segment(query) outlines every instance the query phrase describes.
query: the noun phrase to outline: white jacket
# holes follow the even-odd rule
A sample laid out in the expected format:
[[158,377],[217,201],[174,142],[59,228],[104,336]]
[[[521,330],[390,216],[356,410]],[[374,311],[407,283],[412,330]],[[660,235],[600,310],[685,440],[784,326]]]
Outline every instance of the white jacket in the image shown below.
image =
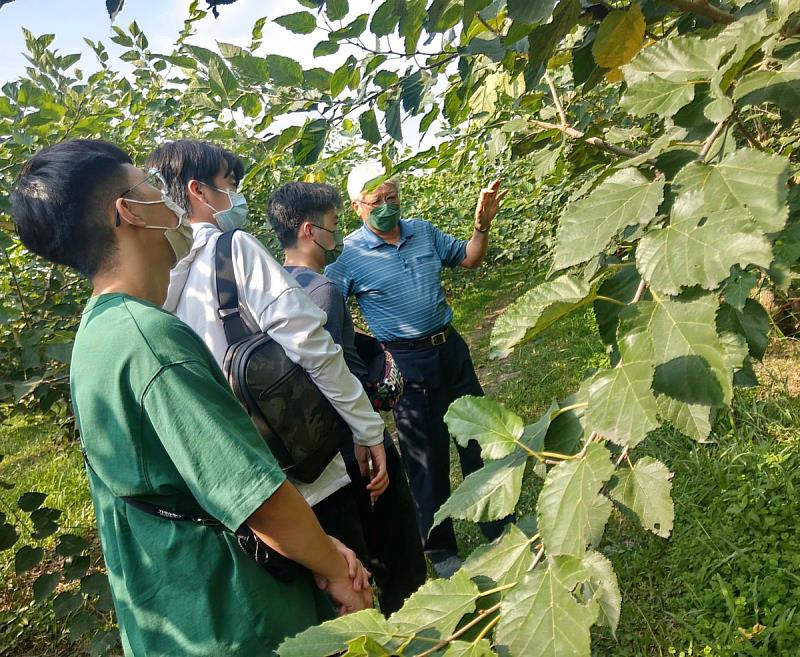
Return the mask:
[[[304,369],[350,427],[356,444],[371,446],[383,442],[384,423],[373,409],[360,383],[350,372],[345,363],[341,348],[335,344],[324,327],[327,317],[313,302],[256,238],[242,231],[237,231],[232,240],[232,256],[241,313],[246,324],[259,327],[282,346],[289,358]],[[172,269],[165,308],[189,325],[204,341],[221,367],[228,344],[217,311],[214,258],[217,239],[222,233],[213,223],[193,223],[194,242],[190,253]],[[310,505],[315,504],[350,482],[341,455],[337,456],[316,481],[308,485],[292,481]]]

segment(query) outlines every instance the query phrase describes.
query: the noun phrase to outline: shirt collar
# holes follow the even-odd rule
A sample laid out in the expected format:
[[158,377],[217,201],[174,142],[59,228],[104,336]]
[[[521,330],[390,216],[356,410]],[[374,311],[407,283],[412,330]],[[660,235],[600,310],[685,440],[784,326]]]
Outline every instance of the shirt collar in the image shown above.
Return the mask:
[[[374,249],[379,247],[384,244],[388,244],[385,240],[376,234],[363,223],[361,229],[363,238],[369,248]],[[409,238],[415,234],[415,228],[413,224],[406,220],[400,220],[400,237],[397,246],[401,245]]]

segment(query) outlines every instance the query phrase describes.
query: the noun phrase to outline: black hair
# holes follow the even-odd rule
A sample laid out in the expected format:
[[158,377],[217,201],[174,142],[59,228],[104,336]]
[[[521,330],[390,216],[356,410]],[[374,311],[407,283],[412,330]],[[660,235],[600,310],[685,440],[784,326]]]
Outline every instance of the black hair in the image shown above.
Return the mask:
[[340,193],[334,186],[323,183],[292,182],[282,186],[271,195],[267,203],[267,212],[269,220],[283,248],[291,248],[295,246],[300,225],[305,221],[318,222],[322,220],[325,213],[342,207],[342,199]]
[[123,165],[132,163],[131,158],[118,147],[105,141],[78,139],[59,143],[41,150],[23,166],[10,197],[12,217],[19,237],[28,250],[52,262],[69,266],[90,278],[111,261],[116,249],[114,228],[110,219],[114,200],[128,188],[128,174]]
[[159,169],[167,184],[169,194],[187,213],[191,213],[191,205],[187,188],[189,181],[194,180],[210,185],[223,166],[227,167],[225,175],[233,174],[237,186],[244,176],[244,166],[240,158],[233,153],[213,143],[194,140],[178,140],[163,144],[154,150],[147,158],[144,164],[145,170],[153,168]]

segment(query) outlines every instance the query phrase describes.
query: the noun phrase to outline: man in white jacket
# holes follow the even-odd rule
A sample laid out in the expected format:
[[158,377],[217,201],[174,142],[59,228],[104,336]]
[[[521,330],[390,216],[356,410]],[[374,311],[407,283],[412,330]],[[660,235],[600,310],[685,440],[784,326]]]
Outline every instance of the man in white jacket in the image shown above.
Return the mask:
[[[252,329],[263,331],[282,346],[289,358],[304,369],[352,430],[357,456],[362,474],[368,475],[370,458],[375,473],[366,486],[376,499],[388,485],[383,437],[384,423],[373,409],[360,383],[346,367],[341,348],[334,343],[324,327],[327,318],[258,240],[243,230],[238,230],[232,241],[232,259],[243,321]],[[214,256],[217,240],[224,232],[247,226],[247,203],[237,189],[243,174],[243,165],[237,156],[213,144],[190,140],[180,140],[162,145],[149,156],[144,166],[160,170],[174,199],[187,211],[195,238],[190,253],[172,270],[165,309],[174,313],[196,331],[208,346],[217,362],[222,365],[227,345],[216,297]],[[315,481],[309,484],[292,481],[315,512],[323,528],[328,517],[352,515],[354,520],[346,535],[337,537],[358,553],[362,552],[363,538],[352,496],[343,489],[351,484],[341,455],[337,455]]]

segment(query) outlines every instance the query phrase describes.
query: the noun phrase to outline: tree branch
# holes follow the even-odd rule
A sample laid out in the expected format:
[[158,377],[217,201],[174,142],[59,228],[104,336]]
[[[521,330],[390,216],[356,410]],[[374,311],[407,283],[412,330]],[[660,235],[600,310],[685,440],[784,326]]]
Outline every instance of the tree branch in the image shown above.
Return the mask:
[[708,0],[661,0],[676,7],[684,11],[704,16],[712,20],[726,25],[731,23],[735,20],[733,15],[709,3]]
[[568,126],[568,122],[567,117],[552,79],[548,72],[545,70],[544,78],[549,88],[563,126]]
[[[643,155],[642,153],[623,147],[612,144],[596,137],[585,138],[585,133],[578,130],[567,125],[562,125],[531,119],[530,122],[539,127],[546,129],[557,129],[573,139],[581,139],[589,144],[615,154],[627,157],[637,157]],[[651,164],[655,164],[655,159],[646,160]]]
[[728,122],[728,116],[724,119],[717,123],[713,131],[705,141],[698,157],[698,162],[704,162],[714,143]]

